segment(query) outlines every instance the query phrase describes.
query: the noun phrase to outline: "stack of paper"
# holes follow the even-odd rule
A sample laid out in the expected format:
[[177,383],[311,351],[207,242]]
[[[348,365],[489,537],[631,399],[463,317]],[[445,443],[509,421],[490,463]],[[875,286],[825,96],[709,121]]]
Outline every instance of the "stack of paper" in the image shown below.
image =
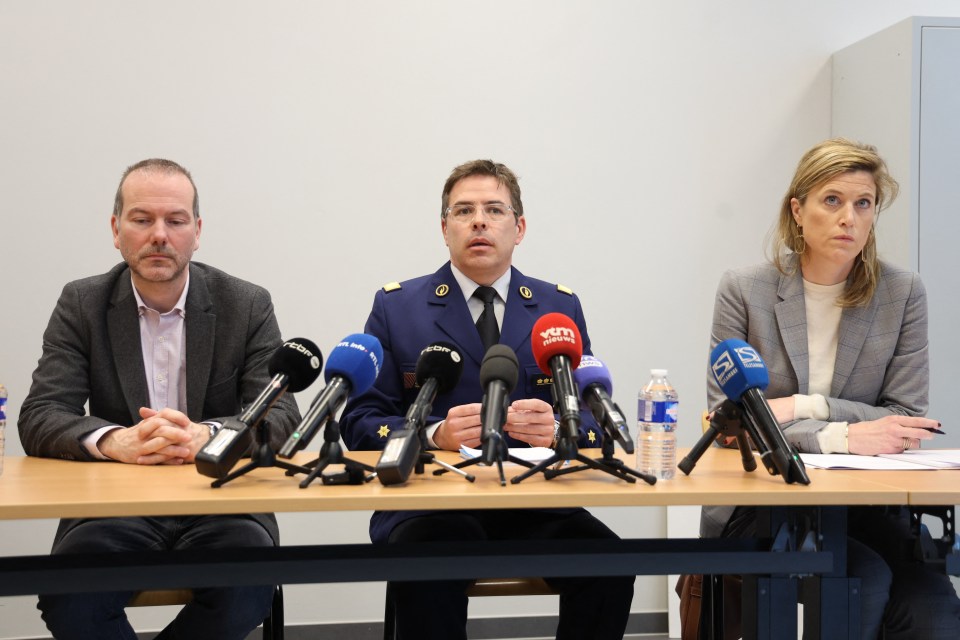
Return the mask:
[[897,454],[883,454],[876,456],[865,456],[846,454],[821,454],[801,453],[800,456],[804,464],[816,468],[835,469],[882,470],[915,470],[960,469],[960,449],[914,449]]
[[[551,457],[554,453],[553,449],[545,447],[521,447],[516,448],[509,448],[508,453],[516,458],[533,463],[538,463]],[[460,454],[464,459],[468,459],[478,457],[482,455],[482,450],[478,449],[461,446],[460,450]]]

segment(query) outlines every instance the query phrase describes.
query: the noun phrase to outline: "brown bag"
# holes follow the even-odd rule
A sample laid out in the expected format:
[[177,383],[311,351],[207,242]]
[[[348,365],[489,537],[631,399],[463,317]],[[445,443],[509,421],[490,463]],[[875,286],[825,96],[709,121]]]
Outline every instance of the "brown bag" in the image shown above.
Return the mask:
[[[699,640],[702,608],[703,576],[699,574],[693,575],[681,575],[676,585],[675,589],[680,598],[681,640]],[[742,581],[739,575],[723,575],[723,617],[724,625],[723,640],[735,640],[741,637],[741,621]]]

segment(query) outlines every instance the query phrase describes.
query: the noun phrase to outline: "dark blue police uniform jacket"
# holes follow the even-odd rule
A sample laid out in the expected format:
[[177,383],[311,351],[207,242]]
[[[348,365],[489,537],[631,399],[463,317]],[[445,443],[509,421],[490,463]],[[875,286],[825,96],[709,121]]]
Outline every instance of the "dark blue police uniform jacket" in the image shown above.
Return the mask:
[[[415,385],[415,367],[422,349],[433,342],[442,341],[455,343],[464,357],[462,377],[454,391],[436,396],[427,425],[442,421],[453,406],[481,402],[483,394],[479,379],[480,365],[485,354],[482,342],[461,290],[448,262],[435,273],[383,288],[377,292],[364,331],[380,340],[384,353],[381,372],[371,389],[348,402],[340,421],[343,440],[348,448],[354,450],[377,450],[383,448],[390,432],[403,428],[405,413],[420,391]],[[555,312],[565,314],[575,322],[581,334],[585,354],[590,354],[590,343],[579,299],[570,291],[547,282],[527,277],[511,267],[511,277],[499,342],[515,350],[520,366],[518,383],[510,399],[539,398],[552,405],[550,377],[542,373],[533,358],[530,338],[533,325],[544,314]],[[427,512],[376,512],[371,520],[370,535],[373,542],[386,542],[391,530],[402,521]],[[580,447],[599,447],[602,432],[588,411],[581,411]],[[530,446],[504,434],[509,447]]]

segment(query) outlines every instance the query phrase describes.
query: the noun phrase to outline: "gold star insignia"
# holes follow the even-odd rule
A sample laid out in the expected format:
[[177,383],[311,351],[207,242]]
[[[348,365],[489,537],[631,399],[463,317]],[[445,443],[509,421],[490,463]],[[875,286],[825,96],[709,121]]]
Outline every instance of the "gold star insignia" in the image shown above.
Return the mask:
[[389,435],[390,431],[389,427],[385,424],[380,426],[378,430],[378,434],[381,438],[385,438]]
[[595,443],[596,441],[596,437],[595,432],[591,429],[589,430],[588,431],[588,439],[590,443]]

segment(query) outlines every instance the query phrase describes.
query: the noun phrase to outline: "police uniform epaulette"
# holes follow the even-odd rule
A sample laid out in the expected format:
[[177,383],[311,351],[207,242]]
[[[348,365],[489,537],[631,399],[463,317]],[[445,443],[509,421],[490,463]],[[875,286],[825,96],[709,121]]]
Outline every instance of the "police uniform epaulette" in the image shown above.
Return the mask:
[[389,282],[382,287],[383,291],[388,293],[402,288],[402,285],[398,282]]
[[558,291],[566,294],[572,296],[574,292],[570,288],[566,286],[561,284],[557,284],[557,289]]

